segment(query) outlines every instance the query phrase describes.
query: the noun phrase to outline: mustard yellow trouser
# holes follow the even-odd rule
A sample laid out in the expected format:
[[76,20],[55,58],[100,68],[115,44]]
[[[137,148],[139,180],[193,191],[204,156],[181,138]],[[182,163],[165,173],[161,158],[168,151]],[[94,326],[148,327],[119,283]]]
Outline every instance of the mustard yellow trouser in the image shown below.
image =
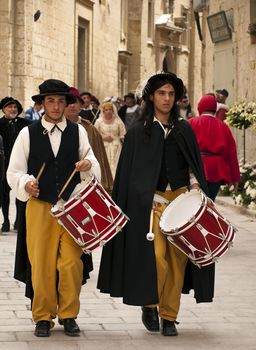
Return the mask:
[[[35,323],[41,320],[51,321],[57,314],[60,319],[69,318],[76,318],[80,309],[79,297],[81,289],[83,265],[81,259],[82,250],[74,241],[73,239],[49,212],[51,208],[51,204],[39,200],[32,197],[27,203],[26,212],[27,238],[27,249],[32,271],[32,284],[34,292],[34,296],[32,304],[32,316]],[[57,277],[57,270],[59,277],[58,286],[56,281]]]
[[[167,205],[166,204],[154,203],[155,205],[153,220],[153,231],[155,235],[154,244],[156,260],[158,286],[159,304],[159,315],[162,319],[171,320],[169,321],[176,320],[179,311],[181,295],[184,279],[185,270],[188,258],[188,257],[167,240],[166,236],[160,231],[159,224],[160,218]],[[183,188],[175,191],[158,192],[156,193],[170,201],[176,198],[177,196],[186,191],[187,190]]]

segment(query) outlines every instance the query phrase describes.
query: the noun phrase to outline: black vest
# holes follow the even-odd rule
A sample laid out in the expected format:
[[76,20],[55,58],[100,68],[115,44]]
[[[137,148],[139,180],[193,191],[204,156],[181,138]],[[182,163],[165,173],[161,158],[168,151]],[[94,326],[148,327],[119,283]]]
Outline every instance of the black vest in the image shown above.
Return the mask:
[[190,182],[189,171],[189,167],[187,162],[176,141],[171,131],[168,137],[164,141],[162,156],[161,170],[159,176],[159,178],[157,186],[157,190],[164,192],[169,182],[171,188],[173,191],[181,187],[189,186]]
[[[48,135],[45,130],[40,121],[34,123],[29,126],[30,146],[28,161],[28,173],[33,175],[36,177],[44,161],[46,164],[45,168],[39,180],[39,184],[40,194],[38,199],[54,204],[58,201],[58,195],[66,181],[75,168],[75,164],[79,159],[79,138],[78,125],[67,120],[67,126],[62,134],[60,147],[56,156],[56,158],[53,153]],[[67,200],[75,187],[80,181],[80,174],[77,172],[61,196],[65,200]]]

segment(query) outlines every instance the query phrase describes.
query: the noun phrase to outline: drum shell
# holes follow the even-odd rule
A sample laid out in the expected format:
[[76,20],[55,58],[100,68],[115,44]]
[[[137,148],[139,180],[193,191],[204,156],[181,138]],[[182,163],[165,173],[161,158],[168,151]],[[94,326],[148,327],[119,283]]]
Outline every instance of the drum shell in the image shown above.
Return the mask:
[[71,198],[61,207],[53,207],[50,212],[69,233],[72,237],[81,247],[84,252],[88,253],[100,246],[103,245],[116,235],[127,222],[128,218],[116,204],[94,177],[78,194]]

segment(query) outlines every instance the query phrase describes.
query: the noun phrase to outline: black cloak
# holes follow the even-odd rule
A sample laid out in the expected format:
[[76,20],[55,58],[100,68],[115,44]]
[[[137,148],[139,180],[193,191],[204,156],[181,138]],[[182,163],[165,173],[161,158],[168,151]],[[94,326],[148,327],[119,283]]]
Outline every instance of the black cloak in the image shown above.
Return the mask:
[[[142,121],[128,131],[125,138],[117,169],[112,196],[114,200],[127,215],[130,219],[122,231],[106,244],[103,248],[97,287],[103,293],[108,293],[114,297],[122,297],[125,304],[142,306],[158,303],[156,266],[154,248],[154,242],[146,240],[146,235],[149,230],[150,213],[154,194],[155,193],[160,172],[164,144],[163,131],[158,122],[152,123],[150,139],[145,143],[145,133]],[[189,166],[204,192],[207,193],[207,186],[197,142],[192,129],[188,123],[180,118],[175,124],[172,133]],[[211,302],[214,294],[214,263],[200,269],[188,260],[183,289],[183,293],[188,293],[193,288],[196,302]]]

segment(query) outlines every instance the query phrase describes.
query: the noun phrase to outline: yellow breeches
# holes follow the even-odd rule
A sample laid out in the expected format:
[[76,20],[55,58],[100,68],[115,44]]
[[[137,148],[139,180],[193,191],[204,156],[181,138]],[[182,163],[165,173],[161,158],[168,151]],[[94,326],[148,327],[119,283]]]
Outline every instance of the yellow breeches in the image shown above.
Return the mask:
[[[155,235],[154,244],[157,272],[159,302],[159,316],[164,319],[171,320],[169,321],[176,320],[180,306],[180,301],[183,284],[186,265],[188,260],[187,256],[167,240],[166,236],[160,231],[159,224],[160,218],[167,205],[165,204],[155,203],[155,206],[153,218],[153,231]],[[177,196],[186,191],[187,190],[183,188],[175,191],[157,192],[160,195],[169,201],[174,200]]]
[[39,200],[32,197],[27,203],[26,212],[27,238],[27,249],[32,271],[32,284],[34,292],[32,307],[32,315],[35,322],[42,320],[46,320],[50,321],[58,315],[59,319],[68,318],[76,318],[80,307],[79,299],[82,283],[83,264],[81,258],[82,251],[72,238],[50,213],[51,204]]

